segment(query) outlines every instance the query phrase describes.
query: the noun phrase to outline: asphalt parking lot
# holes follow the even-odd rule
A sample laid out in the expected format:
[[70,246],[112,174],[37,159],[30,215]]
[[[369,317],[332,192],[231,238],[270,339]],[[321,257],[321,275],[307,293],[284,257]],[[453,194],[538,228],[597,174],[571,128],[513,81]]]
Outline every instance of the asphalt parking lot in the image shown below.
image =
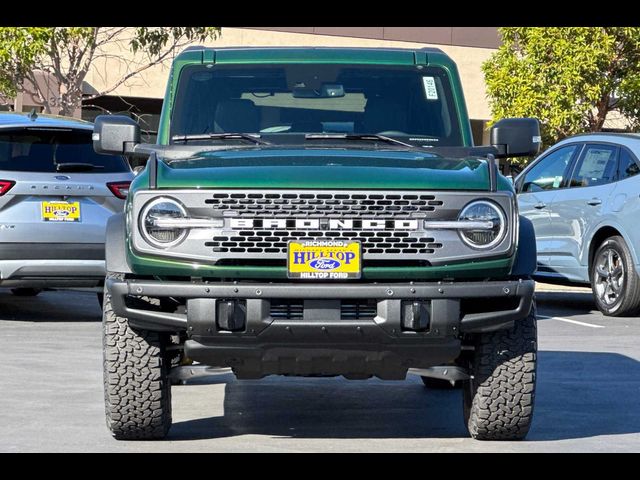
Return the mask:
[[539,357],[538,386],[533,427],[525,442],[480,442],[469,439],[462,421],[461,391],[427,391],[418,377],[409,376],[406,381],[395,382],[271,377],[260,381],[236,381],[231,373],[205,378],[172,388],[174,425],[167,440],[152,442],[118,442],[112,439],[104,423],[102,390],[100,312],[94,292],[44,292],[35,298],[17,297],[0,288],[0,452],[33,451],[111,451],[116,452],[213,451],[264,452],[305,451],[349,452],[368,451],[408,452],[485,451],[613,451],[640,452],[640,318],[608,319],[596,312],[589,291],[569,291],[541,286],[537,295],[539,311]]

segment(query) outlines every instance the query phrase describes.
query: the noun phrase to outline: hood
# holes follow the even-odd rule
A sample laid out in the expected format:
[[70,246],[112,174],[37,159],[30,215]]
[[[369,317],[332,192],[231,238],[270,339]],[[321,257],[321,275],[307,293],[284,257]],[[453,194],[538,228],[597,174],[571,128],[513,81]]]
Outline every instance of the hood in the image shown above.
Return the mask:
[[[203,152],[188,159],[168,162],[158,162],[157,188],[274,188],[329,189],[485,190],[489,189],[489,173],[485,162],[476,158],[445,158],[428,153],[399,150],[302,149],[270,150],[250,149]],[[498,186],[500,190],[512,189],[509,181],[500,176]],[[136,181],[142,189],[147,170]]]

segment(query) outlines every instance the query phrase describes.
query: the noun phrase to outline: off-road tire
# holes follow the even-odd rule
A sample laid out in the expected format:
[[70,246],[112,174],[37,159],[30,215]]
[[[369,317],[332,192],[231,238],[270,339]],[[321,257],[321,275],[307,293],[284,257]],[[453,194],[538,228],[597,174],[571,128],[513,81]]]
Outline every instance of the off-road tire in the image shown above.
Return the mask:
[[452,384],[450,381],[442,379],[436,378],[431,377],[421,376],[422,381],[425,387],[430,389],[441,390],[453,390],[461,387],[461,381],[456,381]]
[[[633,257],[624,239],[620,236],[613,236],[606,239],[598,248],[595,253],[590,266],[590,282],[595,302],[597,307],[604,315],[620,317],[623,316],[632,316],[638,313],[640,309],[640,279],[634,265]],[[609,249],[617,253],[619,260],[621,260],[624,274],[624,280],[619,297],[614,302],[607,304],[600,297],[597,291],[596,282],[597,273],[596,269],[597,265],[597,261],[603,252]]]
[[112,310],[111,297],[105,288],[103,312],[104,389],[105,395],[106,423],[115,438],[121,440],[141,440],[160,439],[166,436],[172,424],[171,403],[171,389],[168,377],[169,360],[165,350],[168,340],[167,334],[134,328],[129,323],[127,318],[117,316]]
[[480,440],[521,440],[525,438],[530,428],[533,415],[536,378],[537,342],[536,313],[535,302],[530,313],[526,318],[515,322],[513,329],[475,335],[475,349],[470,361],[470,371],[472,378],[463,383],[463,406],[465,423],[472,438]]
[[41,289],[20,287],[22,288],[15,288],[11,289],[12,294],[16,296],[27,297],[32,297],[36,296],[42,291]]

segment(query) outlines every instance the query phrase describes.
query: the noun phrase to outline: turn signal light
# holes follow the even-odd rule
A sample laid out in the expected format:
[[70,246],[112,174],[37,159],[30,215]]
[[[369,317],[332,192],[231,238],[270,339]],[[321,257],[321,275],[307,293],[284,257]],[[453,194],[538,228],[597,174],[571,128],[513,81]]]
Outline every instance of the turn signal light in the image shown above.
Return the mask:
[[5,180],[0,180],[0,196],[1,196],[5,194],[15,185],[15,181]]
[[127,181],[125,182],[113,182],[107,183],[107,186],[112,193],[118,198],[122,199],[126,199],[128,194],[131,181]]

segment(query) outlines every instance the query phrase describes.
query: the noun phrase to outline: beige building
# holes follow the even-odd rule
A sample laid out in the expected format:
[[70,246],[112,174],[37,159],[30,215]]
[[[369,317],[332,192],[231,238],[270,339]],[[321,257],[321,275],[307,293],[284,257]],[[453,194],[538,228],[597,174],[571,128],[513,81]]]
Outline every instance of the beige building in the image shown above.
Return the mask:
[[[409,48],[438,47],[454,59],[459,69],[477,144],[483,141],[485,123],[490,117],[481,65],[493,53],[500,43],[498,30],[494,27],[253,27],[249,28],[223,28],[221,36],[206,45],[215,47],[283,46],[390,47]],[[165,64],[154,66],[119,86],[107,95],[83,102],[82,117],[91,120],[103,111],[116,112],[129,112],[139,117],[143,126],[153,137],[158,121],[170,65],[170,58]],[[85,94],[89,95],[106,90],[127,72],[143,64],[144,58],[131,54],[128,45],[127,30],[117,42],[110,44],[109,50],[101,52],[101,56],[93,65],[85,80]],[[37,98],[22,94],[14,103],[15,111],[27,111],[39,107]]]

